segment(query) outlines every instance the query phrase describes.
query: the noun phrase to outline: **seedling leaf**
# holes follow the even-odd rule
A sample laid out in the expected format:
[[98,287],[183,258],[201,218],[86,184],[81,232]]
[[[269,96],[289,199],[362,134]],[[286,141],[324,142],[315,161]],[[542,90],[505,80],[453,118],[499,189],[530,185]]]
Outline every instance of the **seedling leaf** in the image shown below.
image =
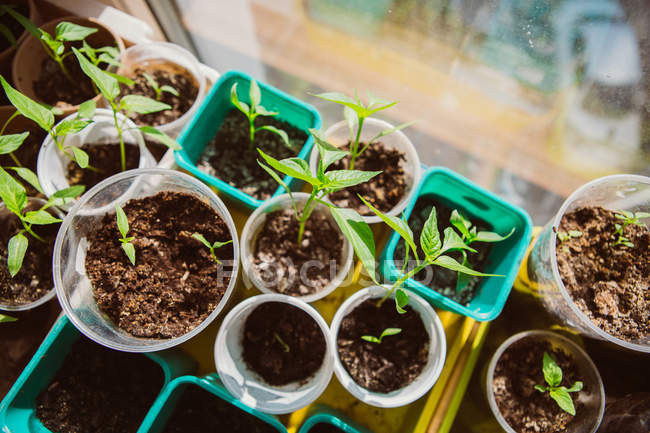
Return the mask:
[[475,241],[484,242],[499,242],[504,240],[508,238],[515,232],[515,228],[512,228],[510,232],[506,236],[502,236],[497,233],[486,231],[479,231],[474,239]]
[[568,392],[564,387],[561,387],[550,390],[549,394],[552,399],[555,400],[559,407],[571,415],[575,416],[576,412],[573,402]]
[[546,382],[552,387],[556,387],[560,385],[562,381],[562,371],[553,358],[546,352],[544,352],[543,361],[543,374]]
[[423,227],[420,242],[422,249],[427,258],[435,258],[441,250],[442,242],[441,244],[440,236],[437,225],[436,209],[433,207],[428,218]]
[[437,265],[457,272],[461,272],[467,274],[475,276],[502,276],[504,275],[488,274],[479,272],[474,270],[459,263],[451,257],[445,255],[441,255],[431,262],[431,264]]
[[133,95],[127,95],[121,98],[120,103],[120,110],[124,110],[128,112],[133,112],[141,114],[149,114],[171,109],[171,106],[165,103],[160,102],[145,96],[131,94]]
[[0,82],[5,91],[7,97],[18,112],[36,123],[47,132],[54,125],[54,116],[52,112],[37,102],[24,95],[16,90],[0,75]]
[[61,219],[55,217],[45,210],[41,209],[40,210],[32,211],[25,213],[24,220],[31,224],[40,225],[44,225],[56,223],[61,221]]
[[395,303],[398,313],[402,314],[406,313],[405,307],[408,305],[409,301],[409,297],[406,291],[401,288],[398,288],[395,293]]
[[55,39],[59,41],[79,41],[84,39],[88,36],[97,32],[99,30],[96,28],[91,28],[82,26],[72,23],[63,21],[59,23],[56,27],[55,32]]
[[121,247],[125,253],[132,264],[133,265],[135,265],[135,249],[133,244],[129,242],[122,242]]
[[18,233],[11,238],[8,243],[8,256],[7,260],[8,268],[12,278],[20,271],[28,245],[28,240],[22,233]]
[[25,167],[10,167],[10,169],[16,172],[21,178],[27,182],[39,192],[42,194],[44,194],[37,175],[31,170]]
[[29,134],[29,132],[25,132],[18,134],[9,134],[0,136],[0,154],[7,154],[13,152],[19,148],[22,144]]
[[129,226],[128,219],[124,211],[120,205],[116,203],[115,209],[116,207],[116,214],[118,230],[123,238],[126,238],[129,230]]
[[372,231],[357,212],[351,209],[343,209],[332,207],[330,209],[332,215],[346,238],[350,240],[357,256],[358,256],[367,272],[374,282],[377,283],[376,274],[375,249],[375,245]]
[[110,101],[114,101],[120,92],[118,80],[112,76],[108,74],[98,67],[94,65],[81,53],[74,47],[72,49],[79,62],[80,66],[83,71],[96,85],[102,95]]

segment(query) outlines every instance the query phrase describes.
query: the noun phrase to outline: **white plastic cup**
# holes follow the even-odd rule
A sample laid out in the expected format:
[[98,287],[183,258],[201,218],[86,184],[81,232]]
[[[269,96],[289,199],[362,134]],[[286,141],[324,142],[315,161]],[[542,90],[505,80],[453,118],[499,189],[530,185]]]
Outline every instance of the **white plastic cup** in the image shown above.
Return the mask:
[[[264,202],[264,204],[255,210],[247,220],[241,236],[241,261],[246,279],[251,282],[263,293],[272,294],[276,292],[267,287],[262,279],[255,270],[254,261],[255,244],[265,222],[268,213],[293,207],[289,194],[283,194]],[[327,207],[321,204],[317,204],[314,213],[324,213],[333,225],[339,232],[344,240],[343,244],[342,261],[334,277],[328,285],[318,292],[302,296],[293,296],[309,303],[323,298],[331,293],[340,286],[348,274],[353,264],[354,250],[349,240],[343,236]],[[309,197],[307,193],[292,193],[299,209],[303,206]]]
[[[338,350],[337,340],[342,320],[358,306],[368,299],[381,299],[392,286],[386,285],[384,286],[373,286],[360,290],[346,300],[338,309],[331,324],[331,332],[332,346],[337,348],[334,363],[334,371],[339,381],[345,389],[362,402],[369,405],[384,408],[390,408],[404,406],[413,402],[428,392],[436,382],[443,368],[446,357],[446,338],[443,326],[438,316],[429,303],[415,293],[408,291],[409,299],[408,307],[418,313],[430,338],[427,363],[421,373],[414,381],[400,389],[387,393],[383,393],[371,391],[357,384],[344,367],[338,355]],[[385,302],[393,302],[394,296]]]
[[[40,298],[30,303],[15,305],[0,303],[0,310],[13,312],[31,310],[40,306],[51,300],[56,294],[54,287]],[[40,198],[28,197],[28,205],[35,204],[37,208],[39,208],[46,204],[46,201]],[[62,219],[66,216],[57,207],[51,207],[49,208],[58,218]],[[38,241],[32,241],[27,248],[39,248]],[[0,212],[4,211],[5,207],[4,203],[0,202]]]
[[[420,160],[417,151],[408,137],[401,131],[397,131],[379,139],[388,149],[395,149],[404,153],[405,161],[402,161],[407,187],[404,196],[392,209],[384,214],[391,216],[399,216],[404,210],[415,193],[421,177],[422,172]],[[346,121],[340,121],[326,130],[325,135],[328,141],[339,148],[350,141],[350,131]],[[390,123],[374,118],[367,118],[364,122],[361,135],[360,142],[366,142],[374,137],[382,131],[394,128]],[[310,158],[310,168],[314,177],[317,173],[319,157],[318,147],[314,146]],[[361,216],[367,224],[375,224],[383,221],[374,214],[370,216]]]
[[[59,150],[51,136],[47,135],[40,149],[37,161],[37,174],[41,185],[46,196],[50,197],[56,192],[70,186],[66,176],[68,164],[71,160]],[[67,136],[64,141],[64,146],[71,146],[80,147],[85,144],[102,144],[120,141],[114,122],[112,110],[98,108],[93,118],[93,122],[78,133]],[[120,123],[124,122],[123,138],[126,145],[138,147],[140,153],[138,168],[146,168],[155,166],[156,162],[146,147],[143,137],[139,130],[130,128],[136,128],[135,123],[119,113],[117,119]],[[63,120],[73,119],[78,115],[74,113]],[[90,164],[94,164],[91,159]]]
[[[302,300],[279,294],[264,294],[249,298],[234,307],[225,318],[220,328],[215,343],[214,352],[216,369],[223,384],[233,396],[248,406],[263,412],[274,414],[283,414],[293,412],[308,405],[319,397],[329,384],[332,375],[334,351],[331,341],[329,328],[321,315],[311,306]],[[269,302],[285,303],[301,309],[312,317],[322,332],[326,346],[326,350],[322,365],[313,376],[302,382],[295,382],[281,386],[273,386],[268,384],[256,373],[249,368],[243,358],[243,349],[242,345],[245,323],[249,315],[259,306]]]
[[[579,372],[578,377],[586,385],[584,389],[579,395],[579,401],[585,405],[576,415],[565,433],[592,433],[596,432],[602,420],[605,407],[605,396],[604,387],[598,370],[591,359],[585,351],[572,341],[556,333],[542,330],[530,330],[513,335],[500,345],[488,364],[485,380],[486,394],[490,408],[497,421],[506,433],[517,433],[505,420],[498,408],[493,391],[493,384],[494,374],[498,361],[506,350],[515,343],[521,340],[531,338],[548,341],[553,348],[557,348],[567,353],[572,357]],[[539,362],[540,370],[542,366],[541,358]]]
[[[587,336],[607,341],[624,348],[641,352],[650,353],[650,336],[638,341],[629,342],[609,334],[597,326],[576,306],[563,283],[559,271],[556,254],[556,233],[565,214],[583,206],[599,206],[611,210],[624,210],[632,212],[650,212],[650,177],[631,175],[613,175],[600,178],[583,185],[567,198],[555,216],[545,227],[537,239],[528,260],[528,270],[531,281],[537,284],[543,302],[547,310],[555,316],[563,323]],[[646,218],[646,223],[650,225]]]
[[[239,246],[236,229],[231,216],[221,199],[202,182],[181,172],[164,169],[150,168],[131,170],[117,174],[99,183],[80,197],[63,222],[56,239],[53,261],[53,274],[56,293],[63,310],[78,330],[94,341],[107,347],[127,352],[151,352],[167,349],[187,341],[202,331],[213,321],[226,305],[235,287],[239,265]],[[87,234],[100,223],[105,213],[97,211],[106,208],[106,202],[124,204],[127,200],[151,196],[162,191],[182,192],[193,195],[213,208],[225,222],[232,238],[233,256],[229,283],[219,304],[203,322],[189,332],[179,337],[166,339],[151,339],[134,337],[119,328],[97,307],[93,294],[93,287],[85,271],[85,258],[88,247]]]

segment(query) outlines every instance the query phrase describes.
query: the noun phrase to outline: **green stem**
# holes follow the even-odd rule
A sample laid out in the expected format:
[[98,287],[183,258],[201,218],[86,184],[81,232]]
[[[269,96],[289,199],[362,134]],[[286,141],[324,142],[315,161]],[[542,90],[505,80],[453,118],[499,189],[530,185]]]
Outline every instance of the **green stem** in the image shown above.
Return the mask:
[[250,151],[254,151],[255,128],[254,123],[255,117],[251,114],[249,117],[249,132],[250,144],[249,149]]
[[410,278],[417,273],[430,264],[431,263],[425,262],[418,266],[408,273],[403,275],[397,280],[391,288],[377,304],[377,307],[381,307],[384,302],[391,297],[395,290],[400,287],[406,280]]
[[17,166],[20,167],[22,167],[22,165],[13,152],[10,152],[9,155]]
[[303,208],[301,217],[298,219],[300,226],[299,224],[298,243],[298,247],[302,243],[306,222],[309,218],[312,212],[315,205],[314,200],[318,191],[318,190],[314,189],[311,194],[309,198],[306,202]]
[[7,119],[7,120],[0,131],[0,135],[4,135],[5,130],[12,120],[20,114],[17,110]]
[[113,117],[115,126],[118,133],[120,144],[120,158],[122,171],[126,171],[126,165],[125,146],[122,129],[117,119],[117,108],[114,101],[110,101],[111,106],[113,113]]
[[44,243],[46,243],[46,241],[35,233],[31,228],[31,224],[26,223],[22,218],[22,216],[20,216],[22,224],[23,224],[25,231],[26,231],[32,236],[36,239]]
[[62,71],[66,77],[70,82],[74,83],[74,81],[68,71],[63,62],[63,58],[61,57],[56,56],[54,59],[60,67]]
[[363,124],[366,118],[360,117],[359,120],[358,128],[355,140],[352,146],[351,151],[349,170],[354,170],[355,161],[358,155],[357,151],[359,146],[361,133]]

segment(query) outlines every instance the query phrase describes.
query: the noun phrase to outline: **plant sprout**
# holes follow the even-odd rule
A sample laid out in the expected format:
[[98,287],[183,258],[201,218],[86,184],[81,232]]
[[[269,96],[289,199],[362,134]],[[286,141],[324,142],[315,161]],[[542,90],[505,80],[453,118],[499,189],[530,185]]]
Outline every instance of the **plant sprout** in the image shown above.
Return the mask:
[[116,204],[116,216],[118,229],[122,237],[118,240],[121,242],[121,247],[132,264],[135,265],[135,248],[132,242],[134,238],[133,236],[127,237],[130,228],[129,227],[128,219],[124,211],[119,204]]
[[634,245],[628,238],[624,236],[624,232],[625,228],[631,225],[634,225],[646,227],[646,225],[639,220],[645,218],[650,218],[650,213],[644,212],[638,212],[634,213],[622,210],[614,213],[615,218],[622,220],[622,224],[615,223],[615,230],[614,234],[618,237],[612,246],[623,245],[633,249]]
[[143,75],[149,85],[154,91],[156,95],[156,101],[160,101],[163,92],[166,92],[178,97],[179,95],[178,91],[174,87],[167,85],[159,86],[159,85],[153,76],[143,71]]
[[569,230],[568,232],[562,231],[561,231],[557,233],[557,237],[560,242],[561,243],[566,241],[572,238],[578,238],[582,236],[583,234],[581,231],[577,230]]
[[370,335],[365,335],[361,337],[364,340],[372,343],[381,344],[382,341],[384,337],[396,335],[401,333],[402,329],[400,328],[386,328],[381,334],[378,338],[374,336]]
[[393,102],[385,101],[375,97],[372,93],[368,92],[368,101],[367,106],[362,102],[355,89],[354,98],[344,94],[335,92],[331,92],[314,95],[322,99],[339,104],[344,106],[344,116],[350,130],[350,161],[349,168],[354,169],[356,160],[373,142],[382,137],[405,128],[413,124],[414,122],[405,123],[382,131],[370,140],[360,149],[359,149],[362,130],[365,120],[374,113],[387,109],[397,104],[397,101]]
[[12,278],[16,276],[21,269],[25,254],[28,248],[28,238],[24,235],[27,233],[40,242],[47,242],[42,238],[32,230],[32,225],[47,225],[61,222],[61,220],[49,213],[47,209],[53,206],[60,206],[66,204],[84,191],[84,186],[74,186],[58,191],[42,206],[38,210],[27,211],[28,199],[25,188],[3,169],[0,167],[0,198],[4,204],[6,209],[16,215],[22,223],[22,229],[9,240],[8,249],[7,265]]
[[2,314],[0,314],[0,323],[5,323],[17,321],[17,318],[9,316]]
[[198,233],[193,233],[192,237],[198,240],[205,246],[209,249],[212,258],[217,264],[221,264],[221,261],[216,257],[215,250],[220,248],[233,242],[232,240],[224,242],[216,241],[211,244],[207,240],[202,234]]
[[562,381],[562,371],[553,358],[546,352],[544,352],[543,359],[543,366],[542,370],[547,386],[535,385],[534,389],[543,393],[548,392],[550,397],[557,403],[560,408],[571,415],[575,416],[576,412],[572,399],[569,393],[581,391],[584,385],[581,381],[577,381],[569,388],[560,385]]
[[289,353],[290,351],[290,346],[275,332],[273,333],[275,340],[282,346],[285,353]]
[[117,67],[122,66],[118,60],[120,53],[118,48],[114,46],[107,46],[98,48],[94,48],[91,46],[84,40],[82,43],[82,48],[79,49],[80,52],[86,55],[89,60],[96,66],[98,66],[103,63],[108,65]]
[[240,101],[237,95],[237,87],[238,83],[233,84],[230,94],[231,101],[234,106],[246,116],[249,122],[249,140],[250,138],[249,148],[250,152],[254,150],[254,141],[256,132],[262,130],[267,130],[277,135],[281,138],[283,143],[287,148],[292,149],[287,133],[283,130],[270,125],[255,127],[254,122],[258,116],[275,116],[280,113],[269,111],[260,104],[261,100],[261,92],[258,84],[255,80],[251,80],[249,92],[250,105]]

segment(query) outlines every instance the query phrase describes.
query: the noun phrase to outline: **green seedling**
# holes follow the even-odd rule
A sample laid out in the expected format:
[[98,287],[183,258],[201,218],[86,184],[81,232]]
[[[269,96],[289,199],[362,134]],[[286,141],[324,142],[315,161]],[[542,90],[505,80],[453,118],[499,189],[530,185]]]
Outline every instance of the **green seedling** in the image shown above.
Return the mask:
[[84,40],[82,46],[79,50],[82,53],[96,66],[103,64],[110,66],[121,67],[119,60],[120,53],[118,48],[114,46],[107,46],[98,48],[94,48],[91,46]]
[[[313,176],[307,163],[299,158],[289,158],[278,160],[266,154],[260,148],[258,151],[266,163],[258,161],[261,167],[280,185],[288,192],[299,226],[297,245],[302,245],[305,225],[314,210],[317,203],[325,204],[329,209],[334,219],[345,237],[350,240],[356,254],[371,277],[376,283],[375,270],[375,246],[372,231],[357,212],[351,209],[344,209],[338,208],[322,200],[327,195],[345,188],[365,182],[381,172],[375,171],[343,170],[336,170],[325,172],[330,165],[348,155],[349,152],[338,149],[324,139],[317,130],[311,128],[310,132],[314,138],[319,151],[319,158],[317,175]],[[290,189],[274,170],[303,181],[311,187],[309,197],[300,211]]]
[[[0,32],[13,47],[17,49],[17,43],[16,38],[12,31],[4,24],[0,22]],[[23,20],[29,20],[21,14],[14,10],[17,5],[8,4],[6,5],[0,5],[0,16],[7,14],[12,16],[19,15]],[[10,13],[6,10],[9,9],[14,13]]]
[[269,111],[261,105],[261,92],[258,84],[255,80],[251,80],[249,92],[250,105],[240,101],[237,95],[237,89],[238,83],[233,84],[230,94],[232,104],[248,118],[249,124],[249,150],[254,151],[255,132],[262,130],[267,130],[279,136],[286,147],[292,150],[294,150],[289,140],[287,133],[283,130],[270,125],[255,127],[255,121],[258,116],[275,116],[279,114],[278,112]]
[[561,243],[566,241],[572,238],[577,238],[581,237],[583,233],[581,231],[575,230],[570,230],[567,232],[561,231],[557,233],[557,237],[560,242]]
[[16,215],[22,223],[22,229],[9,240],[8,249],[7,265],[12,278],[20,271],[29,242],[25,232],[38,241],[45,243],[45,240],[35,233],[32,227],[36,225],[47,225],[62,222],[46,210],[51,207],[64,205],[70,202],[84,191],[84,186],[74,186],[58,191],[38,210],[27,211],[28,199],[25,188],[3,169],[0,167],[0,198],[4,204],[6,209]]
[[364,104],[359,97],[355,89],[354,98],[341,93],[331,92],[314,95],[322,99],[339,104],[344,106],[344,115],[350,131],[350,161],[349,168],[354,169],[356,159],[375,141],[382,137],[405,128],[413,124],[415,122],[409,122],[384,130],[365,143],[365,145],[359,150],[362,130],[365,120],[372,115],[378,112],[389,108],[397,104],[397,101],[393,102],[385,101],[375,97],[372,93],[368,92],[368,103]]
[[0,314],[0,323],[5,323],[17,321],[17,318],[9,316],[2,314]]
[[361,337],[364,340],[372,343],[381,344],[384,337],[396,335],[401,333],[402,329],[400,328],[386,328],[381,334],[378,338],[374,336],[370,335],[365,335]]
[[129,227],[128,219],[124,211],[119,204],[116,204],[116,217],[118,229],[122,237],[118,240],[121,242],[121,247],[132,264],[135,265],[136,258],[135,255],[135,248],[132,242],[135,238],[133,236],[129,237],[127,236],[130,228]]
[[625,228],[631,225],[634,225],[646,227],[646,225],[639,219],[650,218],[650,213],[644,212],[638,212],[634,213],[622,210],[615,213],[615,218],[622,220],[621,224],[615,222],[615,230],[614,235],[618,237],[612,246],[622,245],[631,248],[635,245],[626,237],[624,235]]
[[205,246],[209,249],[211,256],[216,263],[221,264],[221,261],[216,257],[215,250],[220,248],[233,242],[232,240],[224,242],[216,241],[214,243],[210,244],[203,235],[198,233],[193,233],[192,237],[198,240]]
[[0,130],[0,155],[8,154],[16,166],[2,167],[6,170],[10,170],[16,173],[18,176],[31,185],[39,192],[44,194],[39,182],[37,176],[33,171],[26,167],[24,167],[17,157],[14,152],[18,150],[25,140],[29,135],[29,132],[24,132],[17,134],[4,134],[5,130],[12,120],[20,114],[17,110],[7,120]]
[[[99,91],[107,101],[113,113],[114,124],[118,134],[120,145],[120,158],[122,171],[126,171],[126,158],[124,136],[125,129],[124,124],[131,113],[148,114],[170,109],[169,105],[141,95],[126,95],[118,99],[120,95],[119,82],[134,83],[127,78],[110,74],[93,64],[76,48],[72,48],[84,73],[91,79]],[[171,137],[159,130],[151,126],[141,126],[136,128],[145,135],[157,140],[173,150],[181,150],[180,145]],[[126,116],[123,122],[119,122],[117,116],[118,112],[124,112]]]
[[289,353],[290,351],[290,346],[275,332],[273,333],[275,340],[282,346],[285,353]]
[[[412,231],[405,220],[397,217],[385,215],[363,198],[359,196],[364,203],[405,241],[406,254],[400,277],[377,304],[380,305],[394,294],[397,311],[401,314],[407,312],[403,309],[409,302],[408,294],[403,290],[402,286],[406,280],[412,277],[425,268],[432,265],[449,269],[470,276],[496,276],[503,277],[503,275],[488,274],[476,271],[470,268],[465,253],[463,263],[458,262],[445,253],[456,251],[477,253],[469,245],[474,241],[495,242],[503,240],[510,236],[514,230],[506,236],[501,236],[495,233],[479,231],[467,220],[454,210],[450,219],[451,224],[460,230],[461,236],[451,227],[447,227],[444,231],[444,240],[441,239],[437,224],[436,208],[433,207],[428,218],[425,223],[419,240],[421,248],[425,256],[420,260]],[[409,254],[413,254],[417,265],[411,270],[407,272],[409,261]]]
[[166,92],[178,97],[179,95],[178,91],[174,87],[167,85],[160,86],[153,76],[143,71],[143,75],[149,85],[154,91],[156,95],[156,100],[160,102],[162,95],[163,92]]
[[535,385],[533,388],[542,393],[549,392],[549,396],[555,401],[562,410],[574,416],[576,413],[572,398],[569,393],[581,391],[584,385],[581,381],[577,381],[569,388],[560,385],[562,381],[562,371],[553,358],[546,352],[544,352],[543,359],[543,373],[547,386]]

